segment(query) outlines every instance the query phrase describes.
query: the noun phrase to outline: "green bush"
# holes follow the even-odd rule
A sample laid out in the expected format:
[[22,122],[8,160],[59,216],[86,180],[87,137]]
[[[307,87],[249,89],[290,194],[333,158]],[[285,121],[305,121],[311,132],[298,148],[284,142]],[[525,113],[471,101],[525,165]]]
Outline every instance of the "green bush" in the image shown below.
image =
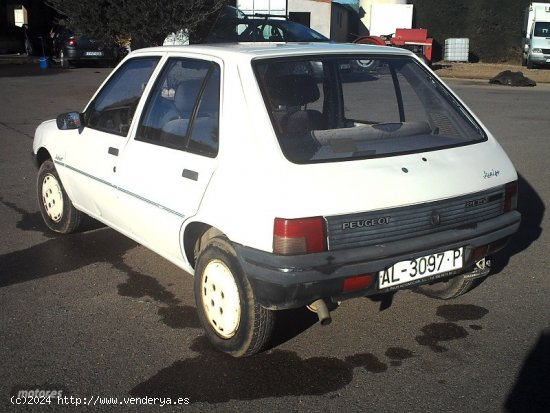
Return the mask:
[[452,38],[469,38],[470,60],[488,62],[520,62],[521,56],[521,44],[524,16],[524,12],[530,1],[526,0],[407,0],[415,7],[414,27],[427,28],[430,37],[434,38],[435,43],[433,61],[442,60],[445,39]]

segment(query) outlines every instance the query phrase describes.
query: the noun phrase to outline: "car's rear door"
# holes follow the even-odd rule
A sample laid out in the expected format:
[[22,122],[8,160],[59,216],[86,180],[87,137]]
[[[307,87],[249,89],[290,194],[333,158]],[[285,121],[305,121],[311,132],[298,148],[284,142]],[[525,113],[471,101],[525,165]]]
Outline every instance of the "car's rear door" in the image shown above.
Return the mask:
[[183,222],[197,211],[206,188],[217,165],[219,130],[221,64],[212,61],[180,57],[174,57],[167,60],[153,87],[143,110],[135,135],[122,154],[117,174],[117,183],[125,228],[139,241],[174,262],[181,262],[180,232]]

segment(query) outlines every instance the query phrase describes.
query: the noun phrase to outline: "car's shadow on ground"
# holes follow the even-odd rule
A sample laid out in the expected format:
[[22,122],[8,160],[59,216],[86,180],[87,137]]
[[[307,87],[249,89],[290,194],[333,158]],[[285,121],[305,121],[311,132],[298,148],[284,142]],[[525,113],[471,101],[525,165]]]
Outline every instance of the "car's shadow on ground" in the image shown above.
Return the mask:
[[300,308],[287,310],[277,311],[275,321],[274,332],[272,338],[267,346],[268,349],[275,348],[301,334],[318,322],[318,315],[304,307]]
[[[333,394],[327,397],[339,397],[339,391],[349,385],[358,371],[371,375],[395,374],[393,369],[415,369],[418,365],[410,363],[414,359],[426,357],[426,350],[436,354],[442,354],[451,350],[455,341],[464,339],[482,329],[481,321],[489,312],[485,308],[466,304],[440,305],[435,314],[444,321],[419,327],[416,337],[394,346],[381,342],[366,347],[375,349],[373,353],[362,351],[347,356],[337,355],[306,357],[295,351],[272,349],[248,358],[235,358],[215,350],[205,336],[196,337],[190,347],[194,354],[166,366],[127,391],[133,397],[169,397],[173,399],[186,395],[193,401],[212,404],[223,403],[233,400],[254,400],[266,398]],[[305,316],[304,324],[310,322],[307,315],[293,310],[282,314],[288,317],[290,326],[298,325],[295,318]],[[310,347],[316,342],[309,342]]]
[[531,244],[539,238],[542,233],[542,229],[541,225],[545,212],[545,204],[537,192],[523,176],[519,174],[518,179],[519,190],[518,197],[518,210],[522,215],[522,221],[518,231],[511,239],[507,246],[502,250],[495,254],[492,261],[493,264],[491,274],[497,274],[503,270],[508,264],[511,257],[529,248]]
[[506,410],[512,413],[518,413],[528,411],[532,413],[545,413],[550,411],[550,330],[542,332],[536,344],[526,358],[514,386],[508,396],[505,406]]

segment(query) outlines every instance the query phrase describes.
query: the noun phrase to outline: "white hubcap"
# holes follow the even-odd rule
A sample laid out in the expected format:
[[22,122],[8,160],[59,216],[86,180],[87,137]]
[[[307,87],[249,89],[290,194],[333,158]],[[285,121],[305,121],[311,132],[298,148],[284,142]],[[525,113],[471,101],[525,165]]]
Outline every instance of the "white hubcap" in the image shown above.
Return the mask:
[[218,335],[225,339],[228,339],[234,336],[239,326],[241,312],[238,288],[230,270],[221,260],[213,260],[209,262],[204,270],[202,282],[202,301],[206,316],[211,326]]
[[52,174],[47,174],[44,178],[42,184],[42,199],[45,210],[50,219],[56,223],[60,221],[63,215],[63,194],[58,180]]

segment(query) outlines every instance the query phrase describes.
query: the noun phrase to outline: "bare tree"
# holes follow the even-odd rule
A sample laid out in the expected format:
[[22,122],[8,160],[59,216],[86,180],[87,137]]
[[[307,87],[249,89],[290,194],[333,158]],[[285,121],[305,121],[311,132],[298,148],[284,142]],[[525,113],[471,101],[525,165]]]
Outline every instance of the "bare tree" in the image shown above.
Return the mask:
[[131,38],[133,49],[141,47],[160,45],[168,34],[183,29],[189,33],[191,41],[196,43],[201,42],[208,33],[209,29],[228,0],[77,0],[47,0],[47,3],[61,15],[65,17],[65,24],[75,31],[88,34],[98,38],[107,39],[118,39]]

